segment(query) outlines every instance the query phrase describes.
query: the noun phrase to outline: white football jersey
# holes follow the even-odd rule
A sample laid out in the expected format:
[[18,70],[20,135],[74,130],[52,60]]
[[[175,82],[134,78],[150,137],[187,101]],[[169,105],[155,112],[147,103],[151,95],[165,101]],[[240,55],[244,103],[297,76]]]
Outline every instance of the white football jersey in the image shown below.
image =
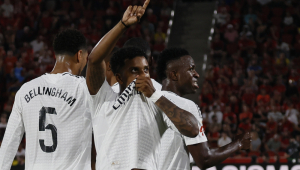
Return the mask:
[[[153,79],[151,78],[152,83],[155,89],[157,90],[161,90],[162,89],[162,85]],[[111,86],[112,88],[115,93],[119,93],[120,91],[119,83],[118,82]]]
[[161,147],[159,159],[159,170],[190,170],[190,160],[188,151],[186,146],[200,143],[208,141],[205,134],[203,128],[201,112],[198,106],[192,101],[181,97],[172,92],[166,91],[162,91],[163,95],[172,102],[180,108],[185,110],[191,113],[195,116],[198,121],[198,124],[200,132],[196,138],[190,138],[180,134],[173,123],[169,119],[165,117],[165,121],[168,121],[167,125],[171,125],[172,129],[168,129],[163,135],[161,142]]
[[24,84],[16,94],[13,109],[9,119],[5,134],[0,151],[0,170],[9,170],[18,148],[20,142],[25,131],[26,137],[26,151],[25,170],[91,170],[91,150],[92,134],[91,115],[87,106],[87,97],[89,93],[87,88],[85,79],[79,76],[75,76],[69,73],[63,73],[61,74],[46,74]]
[[167,128],[163,113],[155,104],[135,89],[135,81],[128,86],[120,96],[114,92],[107,82],[105,81],[98,93],[94,96],[92,96],[93,100],[90,102],[92,106],[91,110],[92,114],[95,144],[97,151],[97,170],[106,170],[110,169],[123,170],[129,170],[134,168],[152,170],[157,170],[160,146],[160,140],[164,132]]

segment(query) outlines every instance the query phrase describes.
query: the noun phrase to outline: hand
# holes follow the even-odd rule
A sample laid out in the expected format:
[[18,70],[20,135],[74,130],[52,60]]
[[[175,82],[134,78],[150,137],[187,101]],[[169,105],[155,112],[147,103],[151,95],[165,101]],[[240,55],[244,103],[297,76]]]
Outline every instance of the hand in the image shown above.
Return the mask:
[[152,95],[155,91],[155,87],[154,89],[151,79],[148,77],[138,77],[136,81],[136,89],[141,92],[147,97],[148,97],[148,98],[152,96]]
[[151,0],[146,0],[143,6],[129,6],[125,12],[123,16],[122,21],[125,25],[130,26],[135,24],[139,22],[141,17],[143,16],[148,5],[150,1]]
[[240,134],[236,136],[236,140],[238,140],[240,148],[240,150],[246,150],[250,149],[250,145],[252,140],[251,137],[250,132],[245,132],[247,133]]

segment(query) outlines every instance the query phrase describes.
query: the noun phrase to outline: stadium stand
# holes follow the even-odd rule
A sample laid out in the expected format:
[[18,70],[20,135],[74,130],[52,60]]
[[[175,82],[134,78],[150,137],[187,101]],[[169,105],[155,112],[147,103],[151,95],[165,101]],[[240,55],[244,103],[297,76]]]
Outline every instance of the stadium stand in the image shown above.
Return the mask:
[[[202,111],[206,128],[211,147],[215,147],[215,140],[224,140],[219,137],[221,132],[225,132],[230,139],[234,134],[246,131],[251,131],[254,137],[250,152],[239,152],[223,163],[249,163],[252,161],[248,158],[254,157],[257,163],[275,162],[286,163],[295,158],[299,159],[300,129],[300,116],[299,112],[300,106],[299,89],[300,91],[299,46],[300,22],[300,2],[293,0],[288,1],[280,0],[265,1],[261,0],[242,0],[238,1],[224,0],[220,0],[218,4],[213,37],[210,48],[213,62],[209,68],[205,71],[205,79],[201,93],[199,97],[200,101],[199,105]],[[214,116],[223,118],[221,123],[213,120]],[[291,150],[298,148],[298,152],[294,154]]]
[[[55,58],[52,46],[52,41],[55,34],[64,29],[70,27],[80,30],[86,37],[88,41],[89,51],[99,40],[106,33],[119,21],[128,5],[140,5],[144,3],[144,0],[74,0],[70,1],[58,0],[51,0],[47,1],[37,0],[0,0],[0,111],[1,115],[0,122],[0,146],[4,134],[6,125],[14,102],[14,96],[23,83],[25,83],[47,72],[51,71],[55,63]],[[116,45],[121,48],[127,40],[133,37],[142,37],[151,44],[152,53],[157,54],[165,48],[165,40],[167,32],[169,19],[173,8],[173,0],[152,0],[140,24],[129,28],[127,32]],[[26,139],[24,137],[18,151],[17,156],[13,164],[15,168],[24,164],[25,146]],[[155,71],[150,74],[155,78]]]

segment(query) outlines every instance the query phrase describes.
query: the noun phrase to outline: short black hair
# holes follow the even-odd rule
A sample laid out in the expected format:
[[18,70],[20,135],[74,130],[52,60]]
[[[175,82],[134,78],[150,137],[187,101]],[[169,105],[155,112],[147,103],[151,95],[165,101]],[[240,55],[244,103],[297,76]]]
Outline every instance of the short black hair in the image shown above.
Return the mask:
[[76,54],[79,50],[82,50],[87,51],[87,44],[85,36],[79,31],[74,29],[66,29],[57,34],[54,39],[53,44],[54,51],[57,56],[59,54],[64,55],[68,55],[72,56]]
[[151,49],[149,43],[145,40],[139,37],[135,37],[133,38],[132,38],[126,41],[123,47],[124,48],[131,47],[135,47],[139,48],[147,54],[149,51],[151,54]]
[[166,72],[167,66],[171,61],[177,60],[179,59],[183,56],[190,55],[188,51],[182,48],[179,48],[175,47],[173,48],[169,48],[162,51],[158,57],[157,62],[156,72],[157,72],[158,79],[160,82],[167,78]]
[[125,65],[125,61],[128,59],[132,59],[138,56],[142,56],[146,58],[147,59],[145,52],[140,49],[136,47],[129,47],[125,48],[122,48],[115,52],[111,58],[110,63],[112,71],[115,74],[119,73],[120,69]]

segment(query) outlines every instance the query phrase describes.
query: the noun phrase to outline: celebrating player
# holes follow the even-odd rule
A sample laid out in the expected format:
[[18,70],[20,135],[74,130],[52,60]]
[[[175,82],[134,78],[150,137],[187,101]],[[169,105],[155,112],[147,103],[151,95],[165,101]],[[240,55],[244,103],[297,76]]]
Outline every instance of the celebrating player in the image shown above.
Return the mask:
[[91,115],[86,106],[86,98],[88,91],[84,78],[79,76],[87,61],[87,50],[86,39],[79,31],[68,29],[58,34],[54,39],[53,46],[56,57],[56,63],[54,68],[50,74],[45,74],[31,81],[24,84],[16,94],[13,109],[10,116],[0,151],[0,170],[10,170],[13,159],[15,156],[20,142],[23,137],[24,132],[26,132],[26,156],[25,165],[26,170],[91,170],[91,152],[92,132]]
[[[103,37],[91,52],[88,62],[86,79],[88,88],[93,100],[90,102],[92,115],[96,150],[97,150],[97,169],[158,169],[158,154],[160,147],[160,139],[166,127],[163,117],[167,115],[181,133],[190,137],[195,137],[199,133],[196,119],[192,114],[179,108],[155,90],[149,77],[149,67],[146,55],[142,50],[132,47],[122,49],[113,54],[110,64],[113,72],[120,86],[121,95],[114,93],[107,81],[105,79],[105,67],[104,58],[109,55],[118,40],[130,25],[136,24],[143,15],[150,0],[146,0],[143,6],[128,7],[121,21],[109,32]],[[162,115],[162,109],[166,114]]]
[[[162,151],[160,157],[159,169],[169,170],[173,169],[190,170],[190,162],[188,152],[189,151],[200,169],[205,169],[215,165],[223,161],[236,151],[249,149],[250,145],[250,136],[249,132],[245,134],[238,135],[235,141],[225,146],[215,149],[210,149],[207,143],[207,139],[204,133],[202,122],[202,118],[201,111],[195,103],[182,97],[183,95],[195,93],[198,88],[197,80],[199,76],[195,69],[195,64],[193,59],[186,50],[179,48],[171,48],[163,51],[160,55],[157,62],[157,73],[159,78],[162,83],[162,89],[165,97],[174,102],[177,106],[192,113],[198,120],[200,132],[196,138],[191,138],[183,136],[169,129],[164,135],[162,141]],[[187,145],[187,148],[183,145]]]
[[[151,51],[149,43],[143,39],[139,37],[135,37],[135,38],[130,39],[127,41],[125,43],[123,47],[123,48],[130,47],[136,47],[140,49],[144,52],[145,52],[146,56],[147,56],[149,65],[151,65],[152,61]],[[151,78],[152,83],[155,89],[157,90],[161,90],[162,86],[158,82]],[[120,91],[120,87],[118,82],[117,82],[113,85],[112,86],[112,90],[113,88],[114,92],[119,93]],[[111,72],[112,72],[110,67],[109,70]],[[114,78],[115,80],[115,76],[113,76]],[[108,75],[108,73],[105,74]],[[108,72],[108,69],[107,70]]]

